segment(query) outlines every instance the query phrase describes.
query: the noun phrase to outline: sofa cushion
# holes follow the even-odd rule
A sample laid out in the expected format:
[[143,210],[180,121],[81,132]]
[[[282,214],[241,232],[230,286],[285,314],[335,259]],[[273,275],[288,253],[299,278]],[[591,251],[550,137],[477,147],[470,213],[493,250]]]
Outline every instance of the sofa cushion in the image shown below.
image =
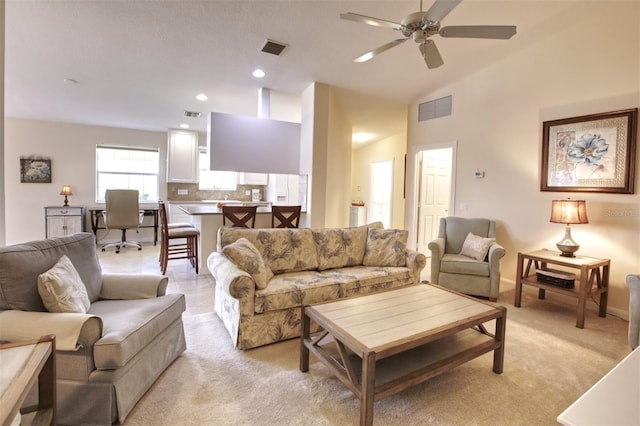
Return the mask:
[[220,227],[218,235],[218,241],[221,249],[241,238],[245,238],[257,248],[274,274],[280,274],[286,272],[313,270],[318,268],[318,256],[311,229],[255,229],[232,227]]
[[94,344],[94,360],[97,369],[116,369],[123,366],[140,351],[147,346],[176,320],[180,318],[185,308],[185,300],[183,294],[172,293],[158,298],[131,300],[103,300],[93,303],[88,313],[98,316],[103,320],[103,336]]
[[363,261],[363,265],[368,266],[406,266],[406,246],[408,238],[408,231],[404,230],[388,229],[369,228],[365,253]]
[[240,238],[233,243],[225,246],[223,249],[223,254],[233,261],[239,268],[250,274],[253,278],[258,289],[263,289],[267,287],[269,280],[273,277],[273,273],[269,267],[265,262],[259,251],[245,238]]
[[355,266],[323,271],[312,271],[285,273],[274,277],[267,288],[263,290],[257,290],[255,296],[255,312],[260,313],[298,307],[304,304],[313,304],[389,288],[406,285],[414,283],[410,270],[406,267],[375,267]]
[[479,261],[483,261],[487,255],[488,252],[491,245],[495,240],[494,238],[484,238],[469,232],[466,237],[464,242],[460,253],[462,256],[466,256]]
[[45,306],[49,312],[60,313],[86,313],[90,306],[90,302],[85,287],[76,270],[68,257],[64,254],[57,263],[51,269],[38,276],[38,292]]
[[348,266],[361,265],[364,257],[368,232],[368,228],[363,226],[355,228],[339,228],[317,229],[312,230],[314,240],[317,246],[319,270],[323,270]]
[[73,235],[29,242],[0,248],[0,310],[9,309],[32,311],[47,311],[37,290],[37,277],[53,267],[58,261],[62,255],[67,255],[73,264],[86,288],[90,302],[98,301],[102,280],[102,273],[97,256],[95,236],[91,233],[78,233]]
[[489,262],[479,261],[463,255],[455,254],[444,254],[441,260],[440,267],[440,272],[458,274],[463,274],[489,277]]

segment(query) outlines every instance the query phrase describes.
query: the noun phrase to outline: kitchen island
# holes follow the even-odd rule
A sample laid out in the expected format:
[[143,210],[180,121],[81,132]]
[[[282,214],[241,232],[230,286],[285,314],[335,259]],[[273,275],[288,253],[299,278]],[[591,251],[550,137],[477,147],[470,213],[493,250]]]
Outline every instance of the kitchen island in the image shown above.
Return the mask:
[[[198,245],[200,266],[199,268],[200,274],[210,274],[206,265],[208,256],[213,252],[217,250],[217,231],[223,224],[222,209],[215,204],[207,203],[200,204],[182,205],[176,202],[176,206],[182,212],[190,216],[190,221],[200,232],[200,236]],[[270,207],[262,207],[257,210],[255,228],[271,228],[271,214]]]

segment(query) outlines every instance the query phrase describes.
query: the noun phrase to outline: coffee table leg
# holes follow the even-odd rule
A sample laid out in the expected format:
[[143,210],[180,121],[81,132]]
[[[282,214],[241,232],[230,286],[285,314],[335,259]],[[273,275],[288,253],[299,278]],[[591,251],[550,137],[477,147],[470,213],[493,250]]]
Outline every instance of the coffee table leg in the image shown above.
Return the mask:
[[502,311],[502,315],[496,319],[496,326],[495,339],[500,343],[500,347],[494,350],[494,354],[493,371],[498,374],[503,373],[504,353],[505,341],[506,319],[507,310],[503,307],[499,307]]
[[375,366],[376,360],[375,353],[364,353],[362,366],[361,401],[360,426],[371,426],[373,423],[373,411],[375,387]]
[[309,350],[304,342],[310,338],[310,318],[306,314],[304,305],[302,306],[301,321],[300,353],[300,370],[303,372],[307,372],[309,368]]

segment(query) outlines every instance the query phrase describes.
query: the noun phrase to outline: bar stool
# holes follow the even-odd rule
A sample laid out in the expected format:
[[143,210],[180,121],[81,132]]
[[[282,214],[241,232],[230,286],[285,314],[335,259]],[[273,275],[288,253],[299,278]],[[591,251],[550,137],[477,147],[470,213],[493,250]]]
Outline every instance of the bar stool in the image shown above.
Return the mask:
[[255,223],[257,208],[257,206],[240,206],[222,205],[223,219],[223,226],[226,226],[227,220],[231,222],[231,227],[236,227],[255,228]]
[[299,228],[299,223],[301,211],[301,205],[296,205],[294,206],[271,206],[272,216],[272,228]]
[[[200,234],[199,230],[186,223],[176,224],[168,224],[165,202],[159,201],[159,213],[162,230],[160,256],[160,263],[162,274],[166,274],[168,260],[188,259],[195,270],[197,275],[199,271],[198,252],[198,238]],[[181,242],[170,244],[171,240],[181,240]]]

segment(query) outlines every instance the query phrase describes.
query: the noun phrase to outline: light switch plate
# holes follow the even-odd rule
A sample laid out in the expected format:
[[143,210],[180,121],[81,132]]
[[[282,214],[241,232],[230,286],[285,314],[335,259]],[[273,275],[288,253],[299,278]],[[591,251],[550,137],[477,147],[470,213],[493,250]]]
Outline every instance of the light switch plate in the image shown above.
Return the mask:
[[177,192],[178,195],[188,195],[188,189],[178,189]]

